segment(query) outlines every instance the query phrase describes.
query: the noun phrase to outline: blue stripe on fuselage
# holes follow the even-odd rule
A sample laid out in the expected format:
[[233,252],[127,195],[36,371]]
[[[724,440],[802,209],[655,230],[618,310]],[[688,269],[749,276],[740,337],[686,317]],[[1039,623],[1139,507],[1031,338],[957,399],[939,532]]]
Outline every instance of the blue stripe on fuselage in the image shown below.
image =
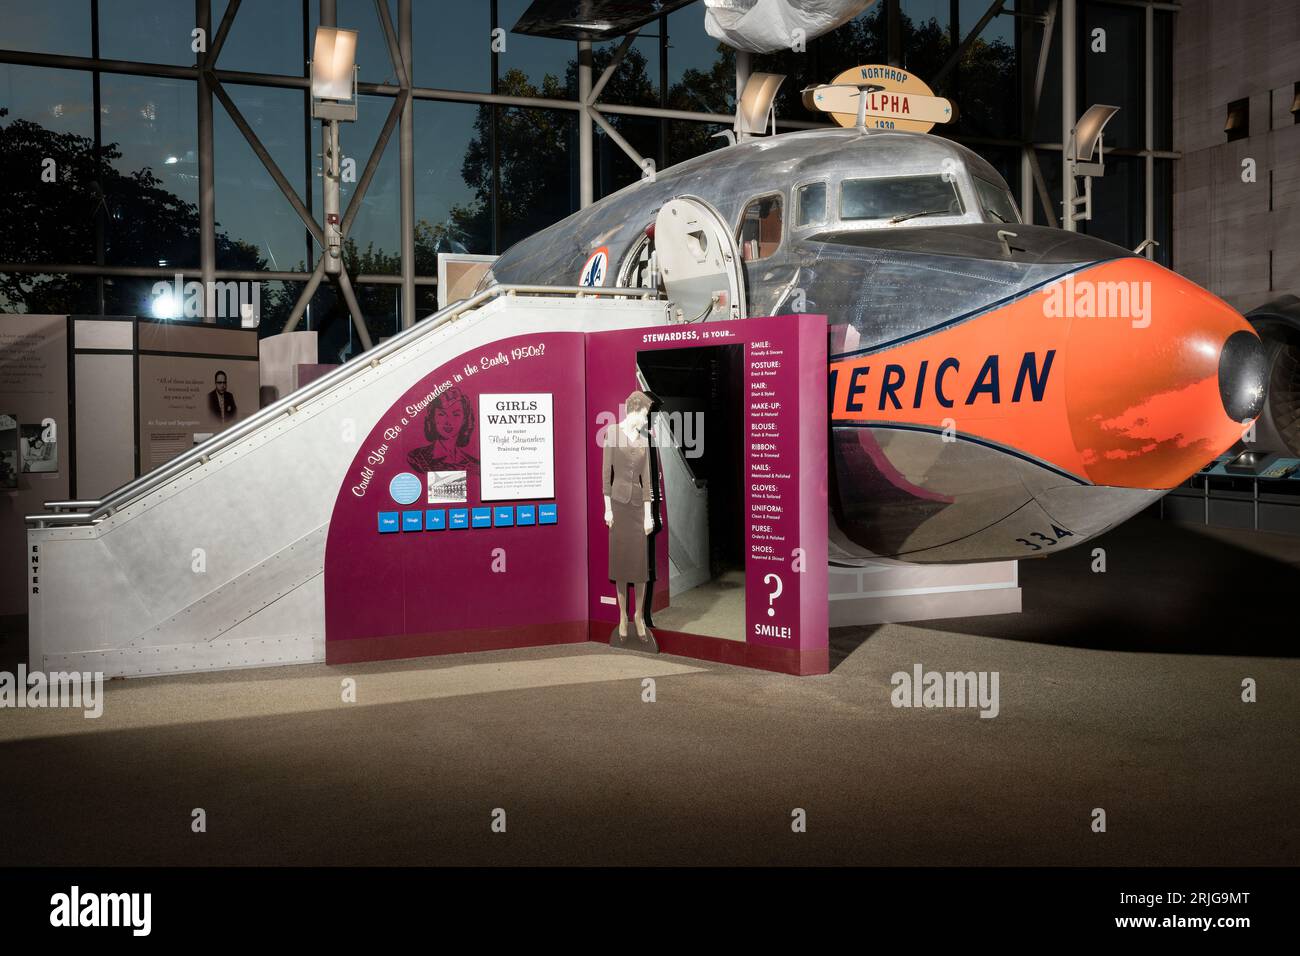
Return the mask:
[[1066,270],[1058,274],[1003,298],[929,327],[907,334],[886,342],[828,356],[829,362],[855,356],[865,355],[890,349],[912,340],[933,334],[992,311],[1019,300],[1067,276],[1078,273],[1099,264],[1099,262],[1088,262]]

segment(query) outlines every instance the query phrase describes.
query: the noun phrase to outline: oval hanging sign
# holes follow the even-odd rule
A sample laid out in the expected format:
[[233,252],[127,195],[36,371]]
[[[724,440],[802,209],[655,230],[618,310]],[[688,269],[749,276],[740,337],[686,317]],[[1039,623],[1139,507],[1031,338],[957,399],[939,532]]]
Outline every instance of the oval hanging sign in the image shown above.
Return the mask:
[[949,123],[956,117],[950,100],[936,96],[924,81],[905,70],[887,65],[869,64],[854,67],[838,75],[828,84],[810,87],[804,90],[804,103],[807,108],[827,112],[840,126],[849,127],[855,126],[860,97],[865,97],[865,120],[867,128],[927,133],[936,123]]

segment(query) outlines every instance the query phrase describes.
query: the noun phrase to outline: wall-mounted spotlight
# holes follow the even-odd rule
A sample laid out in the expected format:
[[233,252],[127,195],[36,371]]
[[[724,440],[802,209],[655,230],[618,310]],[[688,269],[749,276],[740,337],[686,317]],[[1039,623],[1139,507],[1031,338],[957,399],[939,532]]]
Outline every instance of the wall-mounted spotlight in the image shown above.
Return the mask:
[[339,122],[355,121],[357,117],[357,72],[355,60],[357,41],[357,31],[321,26],[316,31],[310,69],[313,118],[322,120],[323,149],[322,156],[324,231],[324,272],[336,275],[342,271],[341,249],[343,238],[341,230],[340,197],[341,154],[339,143]]
[[313,117],[330,119],[355,120],[356,111],[356,78],[355,59],[357,44],[357,31],[321,26],[316,29],[311,64],[311,91],[314,100],[334,101],[351,106],[351,116],[327,115],[316,110],[314,102]]
[[[1067,216],[1073,221],[1091,220],[1091,178],[1104,176],[1104,152],[1103,129],[1120,108],[1107,105],[1092,105],[1082,116],[1071,131],[1070,138],[1066,146],[1070,172],[1068,177]],[[1075,177],[1082,177],[1084,181],[1084,191],[1082,196],[1076,195]],[[1076,207],[1083,207],[1077,212]]]
[[1096,153],[1099,166],[1102,162],[1101,152],[1103,147],[1102,138],[1104,128],[1111,118],[1119,111],[1119,107],[1104,105],[1092,105],[1082,116],[1072,131],[1071,141],[1073,150],[1072,157],[1077,162],[1090,163]]
[[757,72],[751,74],[746,82],[736,108],[735,132],[740,140],[750,135],[766,135],[769,130],[774,135],[776,131],[774,101],[780,87],[785,79],[785,75]]

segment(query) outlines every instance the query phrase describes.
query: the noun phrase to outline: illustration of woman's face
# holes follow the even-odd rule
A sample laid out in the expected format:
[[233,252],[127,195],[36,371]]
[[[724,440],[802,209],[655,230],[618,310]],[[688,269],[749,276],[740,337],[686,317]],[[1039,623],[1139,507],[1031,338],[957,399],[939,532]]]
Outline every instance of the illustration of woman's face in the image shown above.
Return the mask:
[[438,437],[444,441],[454,441],[460,433],[464,420],[464,411],[459,401],[437,408],[434,413],[434,422]]

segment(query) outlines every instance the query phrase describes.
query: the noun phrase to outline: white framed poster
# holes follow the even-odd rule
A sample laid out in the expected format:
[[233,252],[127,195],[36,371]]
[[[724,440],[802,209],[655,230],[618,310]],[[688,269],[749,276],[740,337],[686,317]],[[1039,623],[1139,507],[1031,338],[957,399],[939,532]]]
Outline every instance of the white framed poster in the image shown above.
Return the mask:
[[487,501],[554,498],[554,462],[553,397],[550,393],[484,393],[479,396],[481,476],[480,500]]

